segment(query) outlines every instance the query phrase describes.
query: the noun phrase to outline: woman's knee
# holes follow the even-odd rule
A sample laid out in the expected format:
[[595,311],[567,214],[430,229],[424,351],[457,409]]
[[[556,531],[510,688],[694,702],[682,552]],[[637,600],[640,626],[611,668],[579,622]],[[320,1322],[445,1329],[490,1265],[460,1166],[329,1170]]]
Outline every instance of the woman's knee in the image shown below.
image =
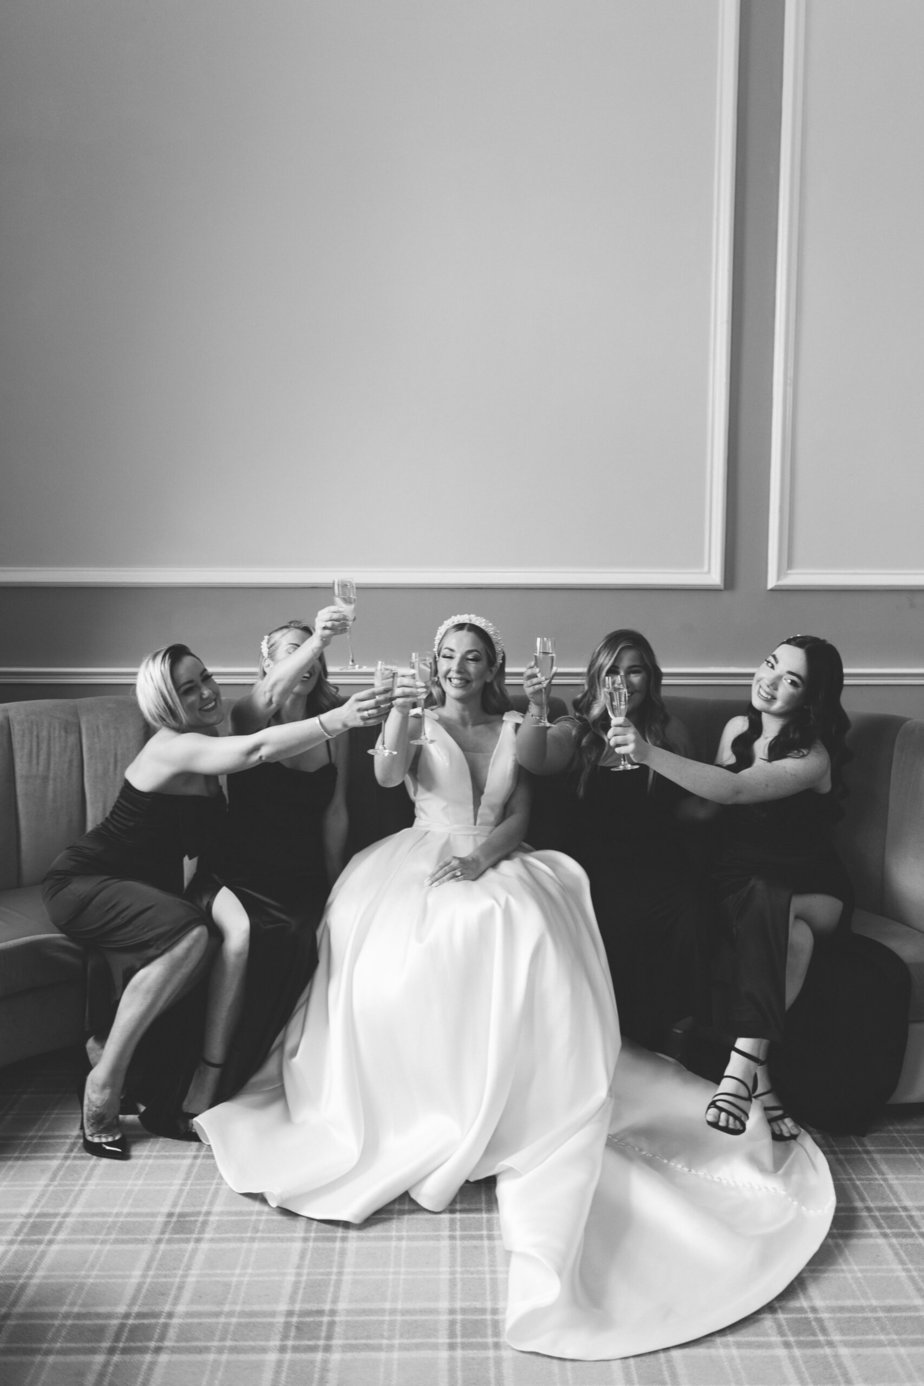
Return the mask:
[[229,954],[242,955],[248,951],[250,939],[250,919],[242,904],[235,895],[226,888],[222,888],[216,896],[212,906],[212,919],[222,935],[222,950]]
[[181,938],[171,951],[176,963],[189,968],[196,968],[202,961],[209,946],[209,932],[207,924],[203,923],[195,925]]
[[822,937],[831,935],[835,932],[843,914],[844,903],[835,897],[819,894],[794,895],[792,910],[793,917],[802,921],[814,936]]

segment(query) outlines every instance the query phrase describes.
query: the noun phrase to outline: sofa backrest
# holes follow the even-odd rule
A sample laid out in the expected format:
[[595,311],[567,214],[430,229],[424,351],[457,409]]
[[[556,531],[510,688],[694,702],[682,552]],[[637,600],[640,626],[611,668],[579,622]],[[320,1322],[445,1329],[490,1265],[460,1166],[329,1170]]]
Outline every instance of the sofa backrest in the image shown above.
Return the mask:
[[[56,855],[104,817],[116,797],[125,769],[149,735],[132,695],[0,703],[0,890],[39,883]],[[924,819],[924,722],[878,713],[856,715],[848,740],[853,757],[845,772],[850,791],[836,836],[862,908],[897,919],[924,932],[924,853],[921,842]],[[375,727],[351,733],[350,774],[350,851],[356,850],[408,824],[412,818],[411,802],[403,790],[383,790],[376,784],[369,749],[378,734]],[[704,697],[679,696],[666,699],[669,710],[688,727],[698,758],[711,761],[725,721],[740,709],[737,704]],[[554,782],[542,785],[537,808],[547,815]],[[556,845],[542,824],[532,824],[537,845]],[[565,704],[553,699],[552,718],[565,712]],[[522,709],[524,699],[514,694],[514,703]]]
[[133,696],[92,696],[85,699],[61,699],[14,702],[0,705],[0,890],[38,884],[57,854],[106,816],[116,796],[126,767],[143,745],[148,733]]
[[[864,713],[854,716],[847,742],[852,757],[844,770],[849,793],[844,802],[844,814],[835,831],[835,839],[853,882],[858,907],[889,917],[924,931],[924,723],[890,714]],[[684,722],[693,737],[698,759],[712,760],[724,722],[741,710],[736,704],[684,696],[666,699],[670,711]]]

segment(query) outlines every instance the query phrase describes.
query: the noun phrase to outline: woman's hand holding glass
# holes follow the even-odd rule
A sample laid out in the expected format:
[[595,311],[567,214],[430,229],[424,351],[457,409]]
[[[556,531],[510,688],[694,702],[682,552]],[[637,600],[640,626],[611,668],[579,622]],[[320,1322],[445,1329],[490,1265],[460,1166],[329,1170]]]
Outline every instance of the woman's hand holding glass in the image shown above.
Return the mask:
[[[395,703],[398,675],[397,668],[383,661],[378,661],[375,669],[374,680],[374,690],[383,714],[378,720],[383,720],[392,709]],[[367,754],[392,757],[398,754],[397,750],[387,748],[384,744],[376,744]]]
[[536,725],[549,725],[544,719],[545,701],[547,684],[541,675],[535,663],[530,663],[526,668],[523,675],[523,688],[529,703],[530,717],[531,722]]
[[325,715],[325,723],[329,723],[337,716],[341,721],[340,732],[360,727],[380,724],[387,716],[391,706],[391,697],[383,698],[381,689],[373,688],[358,690],[339,708]]
[[639,764],[646,764],[649,744],[624,715],[619,719],[612,719],[606,734],[608,745],[627,763],[618,765],[610,769],[628,768],[637,768]]
[[326,649],[334,637],[348,633],[351,625],[351,618],[346,610],[340,605],[329,605],[318,611],[315,618],[314,631],[322,649]]

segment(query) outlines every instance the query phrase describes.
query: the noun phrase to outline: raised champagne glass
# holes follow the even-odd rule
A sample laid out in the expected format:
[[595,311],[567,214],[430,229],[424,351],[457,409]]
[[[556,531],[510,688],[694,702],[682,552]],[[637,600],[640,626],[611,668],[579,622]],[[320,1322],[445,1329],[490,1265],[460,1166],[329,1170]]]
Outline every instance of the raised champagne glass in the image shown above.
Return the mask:
[[420,734],[409,741],[411,745],[431,744],[433,740],[427,733],[424,709],[426,700],[435,677],[435,662],[434,657],[430,652],[411,652],[410,661],[411,671],[418,682],[424,686],[425,692],[418,697],[418,705],[416,710],[420,717]]
[[[611,720],[616,721],[624,720],[627,714],[629,694],[623,675],[617,671],[604,676],[603,687],[605,701]],[[616,763],[606,768],[614,772],[638,769],[638,764],[625,752],[616,752]]]
[[[378,661],[375,667],[373,679],[373,684],[376,694],[380,696],[384,694],[393,695],[397,676],[397,667],[384,661]],[[371,755],[394,756],[399,752],[378,744],[366,752]]]
[[[350,622],[350,628],[355,618],[356,596],[356,585],[352,579],[336,578],[333,582],[333,593],[336,605],[342,609],[348,617]],[[345,667],[350,670],[355,670],[360,667],[355,660],[351,637],[351,629],[348,629],[347,634],[349,653],[349,664]]]
[[556,668],[555,645],[554,641],[551,637],[537,636],[535,646],[535,652],[533,662],[543,683],[543,712],[539,725],[549,726],[548,715],[548,705],[549,699],[548,688]]

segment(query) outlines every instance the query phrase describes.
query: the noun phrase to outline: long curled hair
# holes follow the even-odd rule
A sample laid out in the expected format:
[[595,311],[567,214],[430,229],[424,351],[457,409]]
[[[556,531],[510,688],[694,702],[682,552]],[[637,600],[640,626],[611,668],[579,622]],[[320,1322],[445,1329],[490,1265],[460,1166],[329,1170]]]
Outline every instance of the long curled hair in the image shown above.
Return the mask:
[[[807,666],[804,701],[791,714],[767,747],[767,760],[772,761],[806,754],[817,741],[828,751],[831,764],[832,786],[837,796],[842,797],[846,792],[843,782],[843,769],[850,757],[845,741],[851,722],[841,703],[844,680],[842,659],[836,647],[821,637],[798,634],[785,639],[779,643],[804,650]],[[763,728],[760,710],[749,704],[747,715],[747,726],[734,740],[731,747],[736,771],[753,764],[753,748]]]
[[[307,697],[305,712],[305,718],[315,717],[342,704],[337,687],[330,682],[325,658],[323,652],[318,656],[319,677]],[[262,662],[269,658],[274,658],[287,633],[294,630],[303,632],[310,638],[315,631],[305,622],[297,618],[286,622],[267,633],[261,641],[261,662],[259,671],[261,679],[265,672]]]
[[639,707],[633,710],[632,722],[650,744],[671,748],[669,729],[670,716],[664,704],[661,692],[663,674],[650,643],[642,633],[630,628],[621,628],[607,634],[594,650],[590,658],[584,680],[585,686],[572,705],[579,728],[577,751],[579,770],[577,793],[582,797],[592,774],[607,749],[606,733],[610,721],[605,702],[603,684],[605,676],[611,672],[620,653],[627,648],[637,649],[647,675],[647,689]]
[[[497,650],[488,632],[481,627],[467,622],[461,622],[448,628],[442,635],[440,647],[447,636],[458,630],[462,630],[475,634],[483,646],[490,668],[495,671],[493,679],[485,684],[482,693],[482,706],[484,711],[492,715],[501,714],[511,709],[512,705],[505,683],[505,655],[498,656]],[[445,702],[445,693],[437,677],[431,686],[432,704],[441,707]]]

